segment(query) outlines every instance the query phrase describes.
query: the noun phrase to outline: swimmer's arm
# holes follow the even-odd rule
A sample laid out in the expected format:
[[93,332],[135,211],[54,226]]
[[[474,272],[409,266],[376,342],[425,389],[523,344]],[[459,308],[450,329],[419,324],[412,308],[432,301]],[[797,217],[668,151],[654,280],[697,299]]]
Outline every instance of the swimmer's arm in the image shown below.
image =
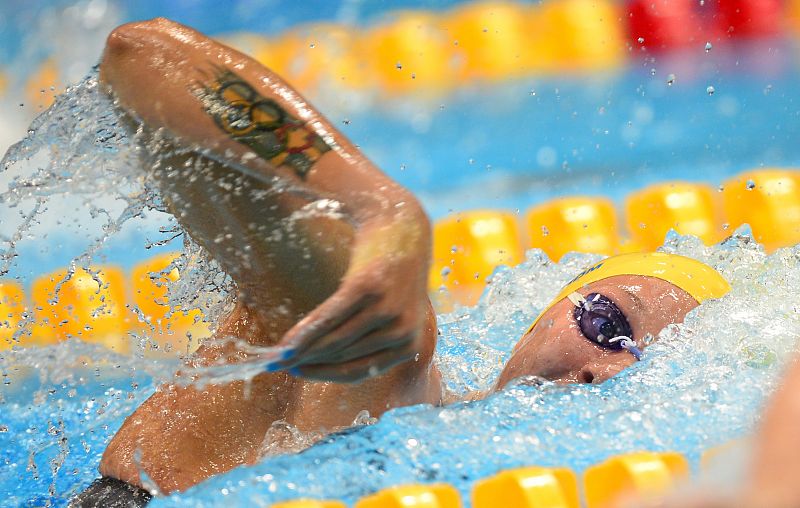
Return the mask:
[[319,196],[333,198],[347,207],[347,211],[361,226],[379,217],[404,218],[413,214],[415,221],[425,217],[411,194],[379,170],[325,118],[277,75],[256,61],[185,26],[160,18],[152,21],[122,25],[109,36],[100,68],[100,78],[115,94],[120,104],[152,130],[161,129],[188,146],[247,174],[298,190],[306,190]]
[[430,223],[413,195],[377,169],[367,158],[285,82],[257,62],[190,29],[167,20],[159,19],[148,22],[125,25],[111,33],[100,68],[100,79],[114,91],[121,105],[152,129],[163,129],[189,146],[246,173],[338,202],[354,223],[356,234],[349,267],[338,291],[287,333],[282,343],[295,349],[295,356],[284,366],[309,377],[343,381],[357,380],[414,357],[424,347],[422,329],[430,248]]
[[754,459],[749,472],[749,484],[745,492],[746,498],[753,503],[747,506],[800,506],[800,490],[795,483],[800,476],[800,430],[797,423],[800,419],[800,356],[795,356],[777,391],[771,398],[754,442]]

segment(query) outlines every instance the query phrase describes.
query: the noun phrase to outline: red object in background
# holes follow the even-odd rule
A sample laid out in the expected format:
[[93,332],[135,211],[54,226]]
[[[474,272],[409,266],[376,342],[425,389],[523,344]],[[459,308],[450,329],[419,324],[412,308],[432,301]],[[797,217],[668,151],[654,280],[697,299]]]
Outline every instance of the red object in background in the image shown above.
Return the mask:
[[731,38],[772,36],[780,34],[782,27],[782,19],[785,9],[783,0],[714,0],[714,6],[717,11],[716,18],[718,27],[722,33]]
[[[697,0],[630,0],[627,9],[629,25],[629,33],[633,47],[638,48],[643,46],[650,51],[660,51],[681,48],[696,44],[702,39],[707,40],[703,35],[704,18],[696,9],[698,4]],[[749,0],[741,0],[743,4]],[[720,0],[724,3],[729,0]]]

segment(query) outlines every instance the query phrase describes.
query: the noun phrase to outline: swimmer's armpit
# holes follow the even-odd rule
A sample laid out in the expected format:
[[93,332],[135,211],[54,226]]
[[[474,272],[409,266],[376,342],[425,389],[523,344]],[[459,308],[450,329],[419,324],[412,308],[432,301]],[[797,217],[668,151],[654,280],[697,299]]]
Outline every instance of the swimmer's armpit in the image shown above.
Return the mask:
[[275,166],[289,166],[303,181],[317,159],[333,148],[304,122],[290,114],[275,101],[261,95],[246,81],[231,70],[223,68],[215,68],[211,84],[200,83],[198,95],[206,112],[222,130],[234,140],[247,146],[262,158],[269,161]]

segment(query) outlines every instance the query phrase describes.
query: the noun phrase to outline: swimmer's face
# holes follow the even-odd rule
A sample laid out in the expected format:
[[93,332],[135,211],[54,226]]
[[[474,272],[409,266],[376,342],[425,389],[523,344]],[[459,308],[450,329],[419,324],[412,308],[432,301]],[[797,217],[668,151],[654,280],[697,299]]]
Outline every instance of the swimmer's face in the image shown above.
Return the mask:
[[[497,388],[501,389],[511,380],[522,376],[531,375],[562,383],[601,383],[637,361],[628,350],[612,350],[599,345],[585,336],[576,320],[574,313],[576,307],[569,299],[565,298],[553,306],[543,315],[534,328],[523,336],[517,344],[499,379]],[[668,324],[682,322],[687,313],[698,305],[695,299],[683,290],[666,281],[651,277],[635,275],[620,275],[591,283],[576,291],[585,297],[591,293],[598,293],[609,299],[622,313],[629,323],[634,340],[640,349],[644,347],[644,337],[648,334],[655,336]]]

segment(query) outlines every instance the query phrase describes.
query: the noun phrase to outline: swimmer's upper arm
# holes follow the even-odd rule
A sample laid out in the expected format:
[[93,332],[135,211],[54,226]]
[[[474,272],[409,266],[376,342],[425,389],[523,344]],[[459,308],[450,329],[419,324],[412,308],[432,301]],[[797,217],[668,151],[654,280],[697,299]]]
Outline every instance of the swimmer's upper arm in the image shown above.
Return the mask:
[[171,135],[234,168],[267,178],[277,176],[294,182],[312,191],[339,200],[356,219],[366,220],[378,213],[396,213],[394,206],[401,202],[402,214],[413,210],[415,221],[425,218],[412,195],[385,175],[294,90],[278,76],[251,58],[216,42],[189,28],[165,19],[123,25],[110,33],[100,67],[100,80],[110,86],[122,106],[152,128],[163,128]]

